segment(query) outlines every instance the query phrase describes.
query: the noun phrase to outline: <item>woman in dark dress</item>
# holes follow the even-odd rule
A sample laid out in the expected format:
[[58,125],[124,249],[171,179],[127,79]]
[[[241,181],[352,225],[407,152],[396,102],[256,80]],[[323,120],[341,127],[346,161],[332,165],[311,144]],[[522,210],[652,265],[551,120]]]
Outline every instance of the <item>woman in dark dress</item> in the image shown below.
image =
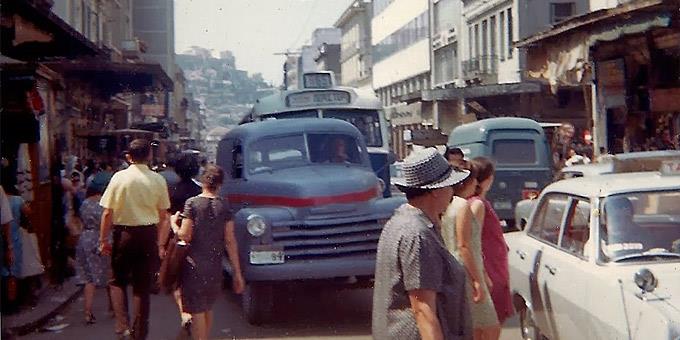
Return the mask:
[[183,309],[192,315],[192,334],[194,338],[199,340],[208,339],[212,322],[212,305],[220,293],[222,278],[222,270],[221,261],[225,245],[234,274],[234,291],[238,294],[243,292],[245,285],[240,266],[232,216],[228,209],[226,202],[218,196],[219,188],[223,182],[224,174],[222,169],[213,165],[208,165],[201,178],[203,188],[201,194],[186,201],[181,228],[178,233],[179,238],[190,244],[187,259],[183,264],[180,285]]
[[[195,157],[189,155],[185,155],[175,162],[175,171],[180,178],[180,182],[170,185],[169,183],[169,194],[171,205],[169,210],[169,214],[174,215],[183,211],[186,201],[190,198],[201,194],[202,190],[201,186],[192,179],[198,174],[199,164]],[[179,310],[180,314],[182,328],[190,332],[191,321],[191,314],[183,310],[180,289],[177,289],[173,294]],[[178,231],[180,226],[172,222],[173,233]],[[172,218],[173,222],[178,219]]]

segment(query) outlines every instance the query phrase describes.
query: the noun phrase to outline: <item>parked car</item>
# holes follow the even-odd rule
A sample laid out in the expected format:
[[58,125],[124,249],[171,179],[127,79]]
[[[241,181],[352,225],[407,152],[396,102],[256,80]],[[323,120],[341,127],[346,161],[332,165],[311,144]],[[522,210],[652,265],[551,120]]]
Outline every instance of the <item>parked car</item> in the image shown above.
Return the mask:
[[524,339],[663,339],[676,340],[680,338],[680,226],[680,161],[666,166],[670,173],[646,172],[599,175],[557,181],[544,189],[525,230],[505,234],[509,250],[510,283],[515,307],[520,317],[520,328]]
[[[599,163],[581,164],[562,168],[555,176],[555,181],[560,180],[579,177],[588,177],[596,175],[654,170],[659,169],[661,162],[669,160],[680,160],[680,151],[670,150],[665,151],[633,152],[606,156]],[[525,227],[530,215],[536,204],[536,199],[538,195],[533,196],[518,202],[515,208],[515,221],[517,221],[517,228],[521,230]]]
[[377,243],[383,226],[397,207],[406,201],[403,197],[383,198],[384,184],[372,170],[364,138],[358,129],[349,123],[337,119],[303,118],[246,123],[231,130],[219,142],[217,162],[227,173],[223,192],[234,214],[236,236],[239,243],[241,266],[247,286],[242,298],[245,317],[251,323],[266,322],[271,316],[274,300],[280,298],[282,291],[276,290],[276,283],[296,281],[312,281],[323,284],[352,283],[362,286],[369,286],[374,274]]
[[506,227],[511,228],[514,224],[514,207],[517,202],[536,194],[552,180],[552,165],[550,149],[542,126],[533,120],[522,118],[503,117],[486,119],[453,128],[447,146],[460,148],[468,159],[480,156],[485,156],[495,161],[496,165],[495,181],[488,195],[499,218],[506,222]]

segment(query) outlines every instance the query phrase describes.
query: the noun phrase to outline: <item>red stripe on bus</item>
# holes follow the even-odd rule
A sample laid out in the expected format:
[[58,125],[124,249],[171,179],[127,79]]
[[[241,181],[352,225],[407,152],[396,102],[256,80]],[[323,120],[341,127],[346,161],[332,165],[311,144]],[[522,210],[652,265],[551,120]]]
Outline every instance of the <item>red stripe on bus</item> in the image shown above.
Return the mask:
[[318,205],[333,204],[350,203],[354,202],[367,201],[377,196],[375,187],[365,191],[331,196],[322,196],[301,198],[297,198],[281,196],[271,196],[247,194],[228,194],[227,197],[230,203],[248,203],[258,205],[271,205],[295,207],[306,207]]

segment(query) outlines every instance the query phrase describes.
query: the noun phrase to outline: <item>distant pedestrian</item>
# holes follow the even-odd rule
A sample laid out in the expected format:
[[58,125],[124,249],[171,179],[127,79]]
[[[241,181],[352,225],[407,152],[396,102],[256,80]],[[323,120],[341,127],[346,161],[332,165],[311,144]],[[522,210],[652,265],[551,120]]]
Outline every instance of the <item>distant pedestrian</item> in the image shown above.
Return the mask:
[[163,170],[158,173],[165,179],[168,186],[169,187],[173,186],[180,182],[180,178],[176,170],[176,166],[177,160],[172,156],[167,162]]
[[493,184],[495,171],[494,164],[486,157],[476,157],[472,161],[477,170],[477,180],[478,184],[474,196],[468,199],[473,214],[482,226],[481,237],[481,243],[484,267],[491,281],[490,293],[500,325],[514,313],[510,291],[509,280],[508,247],[503,236],[503,230],[499,219],[491,204],[486,196]]
[[456,192],[454,197],[442,218],[442,234],[448,250],[464,265],[469,276],[468,295],[470,306],[475,340],[486,339],[498,339],[500,332],[500,327],[493,303],[490,297],[489,289],[491,282],[485,270],[482,257],[481,238],[481,226],[479,221],[473,216],[467,199],[473,195],[477,186],[476,169],[470,162],[466,161],[460,165],[471,172],[470,177],[453,187]]
[[588,164],[592,161],[586,156],[582,155],[578,153],[576,149],[572,147],[573,148],[569,148],[567,155],[568,159],[565,162],[565,166],[570,166],[578,164]]
[[[91,324],[97,320],[92,312],[92,306],[96,289],[105,287],[109,279],[111,262],[110,257],[100,253],[98,248],[99,244],[98,242],[100,235],[100,226],[103,209],[99,204],[102,194],[106,187],[105,185],[91,184],[87,187],[86,198],[80,207],[79,215],[82,221],[83,226],[83,230],[79,238],[76,248],[76,260],[78,267],[79,275],[84,282],[84,306],[85,320],[86,324]],[[109,304],[111,306],[110,296],[108,296]]]
[[240,266],[238,247],[234,231],[234,223],[226,202],[219,196],[219,190],[224,178],[224,173],[222,169],[214,165],[207,165],[201,179],[203,186],[201,195],[190,198],[185,205],[181,227],[178,233],[180,239],[190,244],[188,256],[182,267],[180,285],[183,311],[192,314],[192,333],[195,340],[208,340],[213,319],[212,312],[212,307],[218,296],[221,289],[222,275],[222,260],[225,247],[234,273],[234,291],[238,294],[243,292],[245,285]]
[[[196,176],[199,170],[199,164],[196,158],[191,155],[183,155],[175,164],[175,171],[180,178],[179,182],[173,185],[169,185],[169,189],[171,206],[168,212],[172,215],[178,212],[182,212],[184,208],[186,201],[190,198],[201,194],[202,190],[201,186],[192,179]],[[182,305],[181,292],[178,288],[174,293],[175,300],[178,306],[180,314],[182,327],[189,331],[192,319],[190,313],[183,311]],[[177,228],[173,225],[173,229]]]
[[452,186],[463,180],[470,174],[466,171],[455,171],[434,147],[412,152],[403,162],[404,180],[395,182],[396,186],[407,195],[408,202],[397,209],[391,219],[385,224],[379,241],[377,253],[372,318],[372,333],[375,340],[402,339],[472,339],[471,323],[466,295],[466,276],[464,267],[449,253],[440,234],[440,217],[446,209],[454,193]]
[[[159,245],[165,244],[169,229],[167,210],[170,206],[167,186],[163,177],[149,169],[148,164],[151,158],[151,148],[148,140],[136,139],[129,144],[129,151],[126,155],[129,167],[114,174],[99,203],[104,207],[99,242],[102,254],[112,254],[112,264],[113,278],[110,283],[111,294],[116,318],[115,332],[122,338],[129,338],[131,333],[134,339],[146,339],[148,332],[148,322],[150,310],[150,293],[155,281],[155,274],[159,267],[159,258],[164,255],[163,250]],[[127,284],[132,283],[133,291],[134,320],[132,332],[130,331],[127,307]],[[113,226],[113,247],[109,242],[109,232]]]
[[463,160],[464,162],[464,154],[462,150],[460,148],[456,147],[447,147],[444,156],[449,163],[452,164],[460,164]]

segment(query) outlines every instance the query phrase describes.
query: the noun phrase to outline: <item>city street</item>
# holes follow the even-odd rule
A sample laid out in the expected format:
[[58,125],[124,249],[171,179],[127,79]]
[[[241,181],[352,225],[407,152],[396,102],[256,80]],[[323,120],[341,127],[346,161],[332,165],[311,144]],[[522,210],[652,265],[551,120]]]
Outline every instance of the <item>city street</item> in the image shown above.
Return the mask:
[[[215,303],[214,311],[215,321],[211,336],[215,339],[370,339],[371,294],[370,290],[347,290],[343,291],[294,289],[289,291],[275,310],[275,321],[265,326],[250,326],[241,316],[237,297],[227,292]],[[93,325],[85,325],[83,321],[82,298],[78,299],[62,313],[64,319],[50,324],[70,324],[61,331],[33,333],[20,338],[25,340],[58,339],[92,339],[103,340],[114,339],[113,328],[113,319],[108,316],[104,293],[102,289],[97,294],[94,310],[98,322]],[[153,296],[152,301],[152,310],[149,340],[179,339],[189,339],[179,326],[179,317],[175,306],[169,296]],[[516,320],[511,320],[510,325],[504,329],[501,339],[506,340],[520,339]]]

